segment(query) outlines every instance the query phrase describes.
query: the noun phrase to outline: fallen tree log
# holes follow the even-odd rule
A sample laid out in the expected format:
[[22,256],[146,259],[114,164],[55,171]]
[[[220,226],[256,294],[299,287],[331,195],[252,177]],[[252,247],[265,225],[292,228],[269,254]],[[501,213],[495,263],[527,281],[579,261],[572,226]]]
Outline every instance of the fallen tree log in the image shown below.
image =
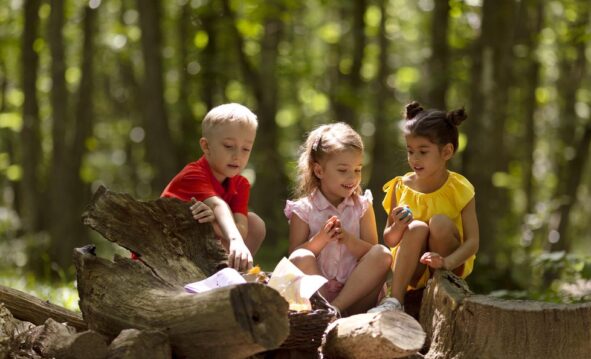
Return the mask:
[[167,334],[174,356],[185,357],[239,358],[279,347],[289,333],[288,305],[278,292],[264,285],[253,283],[226,287],[199,294],[186,293],[182,285],[205,278],[224,266],[226,262],[225,252],[214,235],[210,224],[199,224],[191,217],[188,204],[175,199],[159,199],[147,202],[137,201],[125,194],[118,194],[100,187],[83,217],[84,222],[99,232],[107,239],[141,255],[140,261],[116,256],[114,262],[97,257],[92,247],[80,248],[74,251],[81,311],[88,327],[113,339],[124,329],[160,330]]
[[425,341],[425,333],[418,322],[409,315],[401,311],[389,311],[375,314],[360,314],[338,320],[334,322],[327,328],[325,340],[322,347],[322,352],[326,358],[343,358],[360,359],[371,358],[375,359],[382,358],[393,358],[406,357],[417,352],[422,348]]
[[48,318],[52,318],[59,322],[65,322],[69,325],[74,327],[78,330],[87,330],[87,325],[83,320],[81,314],[67,309],[18,290],[0,285],[0,303],[3,303],[16,319],[30,322],[36,325],[43,325]]
[[429,350],[425,358],[554,358],[558,359],[587,358],[591,352],[591,303],[577,304],[555,304],[535,301],[513,300],[504,300],[482,295],[474,295],[463,280],[447,271],[436,271],[425,290],[420,315],[420,321],[427,334]]
[[127,329],[122,331],[112,342],[109,346],[107,358],[112,359],[143,359],[147,358],[156,359],[168,359],[172,357],[170,345],[167,335],[159,331],[142,331],[135,329]]

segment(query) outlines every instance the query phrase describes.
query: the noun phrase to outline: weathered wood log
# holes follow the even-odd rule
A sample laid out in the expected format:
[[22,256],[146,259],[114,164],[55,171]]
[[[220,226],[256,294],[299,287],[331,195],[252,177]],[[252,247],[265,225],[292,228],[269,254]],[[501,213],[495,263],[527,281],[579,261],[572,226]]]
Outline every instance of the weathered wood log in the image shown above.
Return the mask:
[[4,303],[7,308],[16,319],[30,322],[36,325],[43,325],[48,318],[52,318],[59,322],[65,322],[79,330],[87,330],[87,325],[83,320],[81,314],[67,309],[18,290],[0,285],[0,303]]
[[50,318],[41,326],[35,327],[26,332],[20,334],[17,339],[20,343],[18,350],[20,352],[32,353],[33,351],[45,358],[82,359],[102,359],[106,357],[107,353],[107,349],[106,338],[99,334],[93,331],[76,332],[75,328],[57,322]]
[[421,323],[426,332],[430,346],[425,358],[569,358],[588,358],[591,351],[591,303],[577,304],[556,304],[534,301],[512,300],[504,300],[482,295],[474,295],[463,280],[449,272],[437,270],[424,293],[420,316]]
[[226,266],[227,256],[220,242],[215,237],[211,224],[199,224],[191,216],[188,203],[172,198],[161,198],[151,201],[137,201],[127,194],[113,192],[101,186],[95,193],[87,209],[82,216],[84,223],[101,234],[108,240],[141,255],[141,262],[151,269],[154,275],[171,284],[182,285],[207,277]]
[[340,319],[334,322],[327,328],[325,340],[322,347],[322,352],[326,358],[370,358],[374,359],[383,358],[394,358],[405,357],[418,352],[423,346],[425,339],[425,333],[418,322],[409,315],[401,311],[388,311],[383,313],[360,314]]
[[226,253],[212,231],[211,224],[199,224],[191,216],[188,204],[175,199],[161,199],[145,202],[137,201],[128,195],[113,193],[101,187],[97,192],[83,217],[85,223],[101,233],[105,238],[141,255],[141,260],[136,261],[117,256],[114,262],[96,257],[92,248],[87,247],[74,251],[81,311],[90,328],[113,338],[123,329],[134,328],[143,330],[158,329],[167,333],[174,355],[181,357],[216,357],[239,358],[279,347],[289,333],[288,304],[274,289],[255,283],[227,287],[200,294],[188,294],[184,290],[182,285],[205,278],[226,265]]
[[173,357],[167,335],[159,331],[142,331],[135,329],[125,329],[109,345],[107,358],[112,359],[168,359]]

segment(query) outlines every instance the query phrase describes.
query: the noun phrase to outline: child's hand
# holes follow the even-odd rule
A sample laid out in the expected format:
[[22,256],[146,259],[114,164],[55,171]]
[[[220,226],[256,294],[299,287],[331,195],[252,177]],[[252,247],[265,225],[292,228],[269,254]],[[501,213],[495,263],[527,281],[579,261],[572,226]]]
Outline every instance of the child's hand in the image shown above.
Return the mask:
[[210,207],[203,202],[198,201],[194,198],[191,198],[192,205],[190,207],[191,212],[194,219],[200,223],[213,222],[215,218],[213,212]]
[[228,266],[235,269],[239,271],[244,271],[252,268],[253,263],[253,259],[251,253],[242,240],[232,239],[230,241],[228,259]]
[[437,269],[447,269],[445,266],[445,258],[438,254],[439,253],[431,252],[426,252],[421,256],[420,261],[423,264],[427,265],[432,268]]
[[393,208],[389,215],[391,224],[396,227],[405,228],[411,223],[413,219],[413,215],[409,207],[405,206],[398,206]]
[[332,216],[326,221],[324,226],[317,234],[316,238],[328,242],[335,240],[338,240],[338,233],[340,233],[340,220],[336,216]]

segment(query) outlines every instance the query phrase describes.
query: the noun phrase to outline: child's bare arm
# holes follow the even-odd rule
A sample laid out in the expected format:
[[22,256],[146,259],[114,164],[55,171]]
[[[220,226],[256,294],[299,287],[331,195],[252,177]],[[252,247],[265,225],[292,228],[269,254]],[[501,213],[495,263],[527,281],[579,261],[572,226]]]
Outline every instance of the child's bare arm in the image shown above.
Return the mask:
[[462,209],[463,235],[464,239],[461,245],[451,254],[445,258],[445,269],[452,270],[458,267],[471,257],[473,255],[477,253],[479,246],[479,230],[476,212],[475,200],[474,198]]
[[343,230],[343,236],[341,240],[343,244],[345,244],[349,250],[355,257],[360,258],[367,253],[372,246],[378,243],[378,237],[376,225],[375,213],[372,207],[370,206],[360,220],[360,238],[357,238],[350,233]]
[[395,247],[400,241],[404,232],[408,226],[412,221],[413,217],[411,211],[405,212],[404,210],[405,208],[401,206],[397,206],[396,202],[392,200],[391,208],[384,231],[384,241],[387,246],[391,247]]
[[217,196],[213,196],[203,200],[211,209],[222,233],[222,238],[227,244],[229,249],[228,258],[228,265],[238,270],[243,270],[252,267],[253,258],[245,243],[242,235],[234,219],[234,217],[228,205],[224,200]]
[[309,225],[295,214],[291,216],[290,225],[290,230],[289,239],[290,243],[289,250],[290,254],[297,249],[302,248],[308,249],[318,256],[327,243],[337,239],[337,228],[334,223],[339,220],[334,216],[328,219],[322,229],[318,233],[308,240],[309,233]]
[[421,263],[428,265],[433,268],[438,269],[440,268],[449,270],[453,270],[460,266],[473,255],[477,253],[479,245],[479,231],[475,207],[474,197],[464,208],[462,211],[462,218],[464,234],[464,240],[456,250],[447,257],[443,257],[439,254],[434,252],[426,252],[420,259]]

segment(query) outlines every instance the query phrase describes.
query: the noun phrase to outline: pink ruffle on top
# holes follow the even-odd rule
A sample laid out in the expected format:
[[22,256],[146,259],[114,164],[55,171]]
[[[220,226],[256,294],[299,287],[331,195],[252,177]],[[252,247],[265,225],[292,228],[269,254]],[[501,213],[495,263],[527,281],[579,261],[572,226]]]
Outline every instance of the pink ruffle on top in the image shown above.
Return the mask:
[[[316,235],[324,225],[327,219],[334,215],[339,218],[344,229],[358,238],[360,237],[360,221],[365,212],[372,204],[373,198],[370,190],[366,190],[363,195],[355,194],[345,199],[336,207],[329,202],[320,191],[316,190],[309,196],[293,201],[288,200],[284,212],[289,221],[294,214],[309,225],[309,239]],[[329,280],[325,287],[331,294],[331,298],[326,298],[329,302],[336,297],[358,262],[358,258],[352,255],[345,245],[334,241],[328,243],[321,252],[317,259],[318,263],[323,275]]]

